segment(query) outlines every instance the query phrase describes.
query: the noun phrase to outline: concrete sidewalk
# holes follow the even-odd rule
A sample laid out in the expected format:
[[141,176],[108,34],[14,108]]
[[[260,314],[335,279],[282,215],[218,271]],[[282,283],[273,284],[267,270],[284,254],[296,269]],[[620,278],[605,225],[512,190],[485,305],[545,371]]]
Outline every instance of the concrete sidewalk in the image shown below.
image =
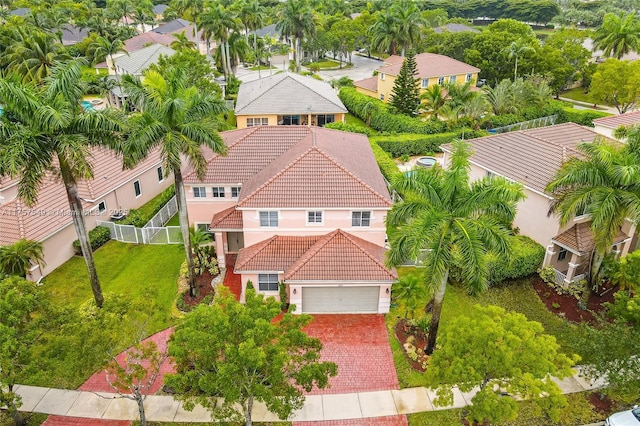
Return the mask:
[[[340,394],[316,395],[307,395],[303,408],[295,413],[290,420],[295,421],[319,421],[356,419],[400,415],[429,411],[459,408],[468,405],[475,392],[464,393],[454,387],[454,402],[451,406],[435,407],[432,402],[436,393],[430,389],[420,387],[397,390]],[[137,403],[128,399],[121,398],[116,394],[110,393],[55,389],[22,385],[18,385],[15,392],[22,397],[21,411],[41,413],[63,416],[111,420],[136,420],[138,416]],[[191,412],[184,410],[181,402],[175,400],[170,396],[152,396],[148,397],[145,403],[147,420],[151,421],[174,422],[212,422],[209,412],[199,405]],[[579,376],[579,370],[577,374],[561,381],[555,380],[565,394],[589,390],[602,386],[604,383],[592,383]],[[255,402],[253,412],[253,421],[274,422],[279,420],[274,414],[269,412],[263,404]]]

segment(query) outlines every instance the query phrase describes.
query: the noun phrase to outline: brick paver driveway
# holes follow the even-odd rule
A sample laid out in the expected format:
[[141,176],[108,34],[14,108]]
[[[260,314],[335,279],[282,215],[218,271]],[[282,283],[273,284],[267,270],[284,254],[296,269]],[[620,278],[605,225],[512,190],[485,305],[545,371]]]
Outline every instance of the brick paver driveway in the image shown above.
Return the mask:
[[323,349],[321,355],[322,361],[334,361],[338,366],[338,376],[330,379],[331,387],[323,390],[314,389],[310,394],[333,394],[398,389],[398,381],[383,315],[357,315],[314,315],[314,319],[305,331],[311,336],[319,338],[323,344]]

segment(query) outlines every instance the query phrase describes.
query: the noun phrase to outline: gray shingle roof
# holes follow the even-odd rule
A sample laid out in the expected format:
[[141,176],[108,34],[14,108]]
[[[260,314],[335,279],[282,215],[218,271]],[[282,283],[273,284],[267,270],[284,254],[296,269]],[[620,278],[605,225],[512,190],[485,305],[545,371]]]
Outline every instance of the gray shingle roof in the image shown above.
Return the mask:
[[160,34],[169,34],[174,32],[180,30],[184,29],[192,24],[191,22],[180,18],[178,18],[161,25],[151,31]]
[[158,4],[153,6],[153,11],[156,15],[160,15],[164,13],[164,12],[169,6],[165,4]]
[[347,111],[335,92],[328,83],[295,74],[282,73],[245,83],[240,86],[235,111],[237,115],[273,114],[347,113]]
[[152,64],[157,63],[160,55],[172,56],[176,51],[164,45],[155,44],[132,53],[119,57],[114,60],[116,66],[131,75],[141,75],[143,70],[147,68]]

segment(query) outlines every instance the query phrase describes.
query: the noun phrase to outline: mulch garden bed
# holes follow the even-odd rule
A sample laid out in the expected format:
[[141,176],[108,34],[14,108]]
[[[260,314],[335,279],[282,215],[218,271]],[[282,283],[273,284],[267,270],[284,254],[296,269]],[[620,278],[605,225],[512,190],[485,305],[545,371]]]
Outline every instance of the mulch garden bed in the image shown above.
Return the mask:
[[211,284],[213,277],[208,271],[204,271],[203,275],[196,277],[197,289],[198,289],[196,297],[190,297],[188,289],[182,296],[183,300],[186,306],[190,308],[194,307],[198,304],[206,297],[214,291],[214,290]]
[[533,286],[541,300],[546,306],[548,310],[562,316],[568,320],[575,323],[586,322],[593,322],[595,318],[594,314],[600,313],[605,307],[605,303],[613,303],[613,297],[614,291],[610,291],[602,296],[592,294],[589,300],[587,310],[581,310],[578,306],[578,299],[570,295],[563,295],[559,294],[552,288],[538,277],[533,280]]
[[401,319],[396,323],[395,330],[395,336],[403,347],[403,351],[406,359],[414,370],[421,372],[425,371],[421,362],[411,359],[408,355],[404,347],[404,345],[411,336],[413,340],[412,344],[417,348],[423,349],[426,345],[426,335],[417,327],[408,325],[406,319]]
[[607,415],[610,414],[614,411],[614,402],[607,397],[603,395],[598,392],[594,392],[589,395],[589,401],[596,411],[599,413]]

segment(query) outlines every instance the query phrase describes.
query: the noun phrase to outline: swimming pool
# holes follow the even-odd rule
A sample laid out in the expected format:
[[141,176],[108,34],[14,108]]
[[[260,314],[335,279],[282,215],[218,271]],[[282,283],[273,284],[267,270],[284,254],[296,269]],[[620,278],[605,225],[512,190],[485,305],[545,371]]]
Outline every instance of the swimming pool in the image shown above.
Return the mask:
[[90,111],[94,110],[94,108],[91,102],[83,100],[81,103],[81,105],[85,111]]

